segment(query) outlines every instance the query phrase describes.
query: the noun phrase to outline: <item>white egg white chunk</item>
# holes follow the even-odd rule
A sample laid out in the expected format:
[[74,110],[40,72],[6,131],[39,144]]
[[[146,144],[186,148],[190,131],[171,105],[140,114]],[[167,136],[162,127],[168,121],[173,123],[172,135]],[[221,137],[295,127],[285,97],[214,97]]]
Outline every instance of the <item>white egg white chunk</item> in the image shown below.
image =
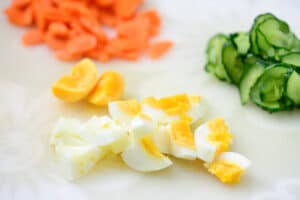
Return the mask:
[[167,126],[161,125],[160,124],[155,132],[154,131],[153,138],[154,142],[157,147],[158,147],[159,151],[165,154],[169,154],[171,153],[170,146],[170,137],[169,132]]
[[233,152],[222,152],[217,159],[217,160],[221,160],[228,161],[234,163],[239,166],[244,170],[250,167],[251,165],[251,161],[243,155],[239,153]]
[[91,144],[92,144],[96,145],[100,147],[104,147],[115,143],[120,140],[123,140],[127,135],[127,134],[126,130],[117,124],[110,118],[108,116],[98,117],[94,116],[88,121],[84,124],[82,129],[81,130],[81,135]]
[[207,124],[204,124],[197,128],[194,135],[195,139],[196,149],[198,158],[208,163],[212,162],[214,159],[217,151],[217,147],[207,141],[207,137],[210,132],[209,128],[208,128]]
[[72,146],[58,145],[55,149],[56,155],[58,159],[59,163],[64,175],[65,175],[67,179],[72,180],[76,179],[89,172],[95,166],[97,162],[105,156],[107,152],[106,151],[101,149],[94,145],[76,146]]
[[170,137],[170,145],[171,155],[175,156],[175,157],[189,160],[193,160],[196,159],[197,155],[195,147],[194,138],[190,128],[190,124],[186,121],[182,120],[183,121],[175,121],[168,125],[168,129]]
[[170,159],[159,152],[158,148],[156,147],[154,143],[151,135],[148,135],[141,138],[137,139],[132,138],[131,144],[129,146],[122,154],[122,158],[125,163],[131,168],[138,171],[147,172],[162,170],[163,169],[170,166],[172,163]]
[[153,134],[156,129],[156,123],[151,120],[153,119],[149,118],[140,116],[136,116],[132,121],[129,128],[130,128],[130,132],[132,133],[133,137],[135,137],[137,139],[144,136],[148,134]]
[[82,128],[82,124],[80,120],[68,118],[60,118],[54,126],[51,136],[50,140],[50,144],[53,145],[58,145],[62,143],[64,144],[73,145],[82,145],[87,143],[80,133],[80,131]]
[[113,120],[114,120],[118,123],[122,124],[123,126],[128,127],[128,126],[135,117],[139,114],[140,110],[140,104],[135,100],[127,100],[125,101],[114,101],[109,103],[108,106],[109,113]]
[[143,103],[141,107],[141,112],[144,113],[152,118],[152,119],[158,123],[162,124],[166,124],[173,120],[178,119],[178,117],[176,116],[171,117],[166,115],[163,110],[153,107],[145,103]]
[[[220,153],[227,150],[229,146],[232,142],[231,138],[232,138],[231,134],[229,133],[226,125],[223,119],[219,118],[217,118],[198,127],[195,131],[194,135],[197,154],[197,157],[207,163],[211,163],[216,157]],[[221,131],[219,132],[210,129],[210,123],[213,123],[215,127],[216,125]],[[217,135],[215,140],[214,141],[210,141],[210,136],[215,134],[216,135]]]
[[201,122],[205,116],[205,115],[207,112],[207,104],[201,97],[197,96],[190,96],[190,102],[191,106],[188,112],[187,111],[187,115],[191,117],[192,119],[191,123],[196,123],[200,121]]

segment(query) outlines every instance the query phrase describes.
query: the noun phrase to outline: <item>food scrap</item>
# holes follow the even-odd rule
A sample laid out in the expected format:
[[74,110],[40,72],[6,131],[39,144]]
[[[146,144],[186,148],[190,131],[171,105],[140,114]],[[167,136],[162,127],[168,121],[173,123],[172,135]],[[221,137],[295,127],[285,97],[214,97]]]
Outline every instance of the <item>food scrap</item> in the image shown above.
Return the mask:
[[51,135],[50,144],[54,147],[55,153],[63,168],[67,177],[72,180],[77,178],[89,172],[96,164],[99,161],[109,154],[120,155],[125,164],[136,171],[147,172],[162,170],[172,165],[172,162],[169,156],[190,160],[201,159],[209,172],[225,183],[238,183],[245,170],[250,166],[251,162],[245,157],[239,153],[229,152],[230,146],[232,142],[232,135],[229,130],[227,125],[223,118],[216,118],[201,125],[194,131],[190,126],[196,123],[202,122],[205,115],[204,109],[205,105],[203,99],[199,96],[195,96],[183,94],[157,99],[153,97],[145,98],[140,104],[136,99],[129,100],[109,102],[109,116],[93,117],[85,123],[75,119],[71,119],[61,118],[56,124]]
[[300,107],[300,41],[290,29],[288,24],[270,13],[266,13],[256,17],[250,31],[234,33],[228,36],[223,34],[218,34],[212,37],[208,43],[207,52],[208,59],[205,70],[219,79],[236,85],[239,89],[241,101],[243,105],[249,102],[250,98],[256,105],[269,112],[275,112],[287,110],[291,110],[296,107]]
[[[85,57],[98,60],[104,62],[117,58],[129,60],[138,60],[144,51],[149,52],[150,58],[160,58],[172,45],[172,41],[165,41],[151,44],[151,39],[159,34],[161,26],[161,19],[157,11],[153,9],[140,11],[140,7],[143,5],[143,0],[92,0],[84,1],[70,0],[66,1],[50,0],[45,1],[41,0],[13,0],[11,4],[5,11],[9,22],[15,25],[28,27],[32,28],[22,36],[22,43],[26,46],[41,44],[43,43],[53,50],[56,57],[61,60],[69,61],[78,60]],[[111,35],[107,32],[115,32]]]
[[53,84],[52,89],[53,94],[60,99],[67,102],[76,102],[87,98],[88,102],[95,105],[100,106],[107,106],[108,102],[118,100],[122,98],[124,91],[124,83],[123,76],[118,73],[113,71],[109,71],[105,72],[98,78],[98,70],[95,64],[91,60],[87,59],[83,59],[82,61],[75,65],[72,69],[71,75],[66,75],[61,78]]

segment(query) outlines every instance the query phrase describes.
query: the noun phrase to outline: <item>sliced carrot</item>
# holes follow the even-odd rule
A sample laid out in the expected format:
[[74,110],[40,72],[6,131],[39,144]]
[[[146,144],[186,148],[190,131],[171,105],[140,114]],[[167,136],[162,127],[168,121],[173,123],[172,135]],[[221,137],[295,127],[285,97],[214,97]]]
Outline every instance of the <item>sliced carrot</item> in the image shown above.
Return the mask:
[[32,0],[14,0],[12,3],[11,7],[15,7],[22,8],[29,6],[32,2]]
[[69,33],[69,30],[65,23],[59,22],[54,22],[50,24],[48,28],[48,33],[49,33],[55,36],[60,37],[68,37]]
[[114,6],[114,10],[117,16],[121,18],[129,18],[133,16],[140,5],[141,5],[143,1],[141,0],[115,0]]
[[46,33],[44,39],[45,39],[45,43],[47,44],[50,49],[57,50],[64,49],[66,45],[66,44],[68,41],[68,39],[66,38],[57,37],[49,33]]
[[90,33],[96,35],[96,38],[97,36],[99,42],[101,43],[105,43],[107,41],[107,37],[105,33],[101,27],[94,22],[94,23],[91,21],[85,18],[80,18],[79,21],[80,23],[83,27],[84,28]]
[[68,41],[66,48],[69,53],[72,54],[81,54],[89,51],[97,47],[97,39],[94,35],[88,34],[82,34],[76,37],[75,37]]
[[55,51],[55,55],[59,60],[66,61],[74,61],[78,60],[83,56],[80,54],[73,54],[69,53],[66,49],[63,49]]
[[174,44],[170,41],[160,41],[162,42],[157,42],[150,45],[147,51],[147,52],[150,57],[150,58],[155,59],[159,58],[160,57],[166,53],[173,45]]
[[14,24],[20,26],[28,26],[32,24],[33,22],[32,12],[32,8],[30,7],[24,8],[26,9],[22,9],[15,7],[11,7],[7,9],[6,8],[5,12],[8,17],[9,21]]
[[112,5],[114,1],[112,0],[95,0],[95,2],[98,6],[103,7],[111,6]]
[[44,35],[42,31],[38,29],[33,29],[28,31],[23,35],[22,39],[22,43],[25,45],[33,45],[40,44],[44,42]]
[[[161,22],[160,18],[156,10],[148,10],[139,12],[138,9],[144,0],[12,0],[11,5],[5,10],[8,20],[12,23],[19,26],[33,26],[33,29],[25,33],[22,38],[23,45],[32,45],[44,42],[49,48],[55,51],[56,57],[63,60],[73,60],[78,59],[84,56],[96,59],[102,62],[105,62],[115,58],[120,58],[128,60],[137,60],[143,51],[147,50],[148,54],[153,58],[158,57],[164,53],[171,45],[166,44],[148,45],[153,36],[159,34]],[[107,25],[115,32],[111,37],[110,30],[106,29]]]

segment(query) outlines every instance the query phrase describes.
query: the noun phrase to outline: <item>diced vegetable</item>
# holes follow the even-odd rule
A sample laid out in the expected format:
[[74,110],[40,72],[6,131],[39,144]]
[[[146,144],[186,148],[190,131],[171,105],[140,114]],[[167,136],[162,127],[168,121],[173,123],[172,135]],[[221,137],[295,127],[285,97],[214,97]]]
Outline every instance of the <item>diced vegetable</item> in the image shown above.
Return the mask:
[[265,110],[271,112],[275,112],[285,110],[290,110],[295,106],[300,107],[300,41],[290,29],[288,24],[270,13],[265,13],[256,17],[252,26],[250,32],[236,32],[228,36],[221,34],[213,37],[209,42],[207,53],[208,55],[208,63],[205,68],[207,72],[213,74],[220,79],[225,80],[220,78],[220,74],[226,74],[230,81],[239,87],[241,102],[244,106],[250,99],[256,104]]

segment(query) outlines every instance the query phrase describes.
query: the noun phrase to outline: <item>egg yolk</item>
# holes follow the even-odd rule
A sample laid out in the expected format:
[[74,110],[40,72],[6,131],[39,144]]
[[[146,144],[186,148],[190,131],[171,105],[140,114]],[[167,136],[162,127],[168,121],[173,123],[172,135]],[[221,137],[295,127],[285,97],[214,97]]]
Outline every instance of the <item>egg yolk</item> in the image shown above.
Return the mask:
[[124,90],[124,81],[122,75],[116,72],[112,71],[107,71],[102,74],[96,86],[93,91],[89,94],[88,101],[93,104],[100,106],[105,106],[111,101],[119,100],[123,96]]
[[148,135],[144,136],[144,137],[140,139],[140,142],[145,150],[151,155],[157,158],[162,158],[164,156],[159,150],[155,144],[153,140],[151,135]]
[[191,108],[191,103],[199,103],[201,99],[199,96],[189,96],[185,94],[181,94],[175,96],[165,97],[160,99],[156,99],[153,97],[151,97],[144,99],[143,103],[147,104],[154,108],[160,109],[160,110],[164,111],[164,113],[170,116],[172,116],[176,115],[180,116],[180,119],[191,121],[192,119],[191,117],[187,115],[187,113]]
[[172,140],[176,143],[181,146],[185,146],[186,147],[194,150],[195,148],[194,136],[193,135],[188,122],[183,120],[179,121],[175,121],[171,123],[171,129],[170,134],[171,140]]
[[228,150],[232,140],[232,135],[228,132],[228,128],[223,118],[218,118],[209,122],[208,125],[210,132],[207,137],[208,141],[213,144],[217,146],[217,154]]
[[140,105],[137,100],[128,100],[126,101],[121,101],[117,103],[118,108],[123,112],[131,116],[135,116],[139,114],[141,109]]
[[110,127],[110,123],[108,122],[103,123],[100,127],[106,129]]
[[241,177],[243,173],[243,169],[239,166],[232,162],[223,160],[218,160],[220,161],[216,161],[209,165],[208,170],[210,173],[214,175],[222,181],[222,182],[227,183],[237,183],[240,181],[240,177]]
[[71,75],[66,75],[61,78],[55,83],[53,84],[52,89],[53,94],[57,97],[67,102],[75,102],[81,100],[86,97],[95,86],[97,82],[98,78],[97,77],[98,71],[95,64],[91,61],[87,59],[84,59],[73,67],[72,70]]

